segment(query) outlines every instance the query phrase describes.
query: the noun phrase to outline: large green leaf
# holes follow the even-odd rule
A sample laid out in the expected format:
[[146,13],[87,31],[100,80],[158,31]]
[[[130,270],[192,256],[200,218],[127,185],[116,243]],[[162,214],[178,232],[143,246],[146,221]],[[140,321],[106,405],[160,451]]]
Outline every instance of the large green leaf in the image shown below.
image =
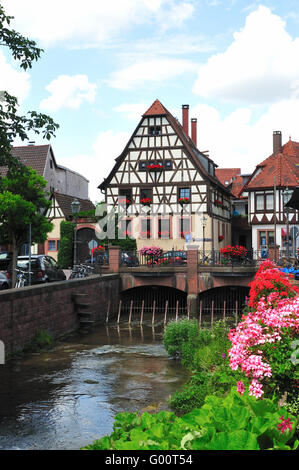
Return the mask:
[[242,430],[238,430],[229,433],[223,432],[217,433],[210,443],[206,448],[208,450],[259,450],[257,439],[255,435],[247,431]]

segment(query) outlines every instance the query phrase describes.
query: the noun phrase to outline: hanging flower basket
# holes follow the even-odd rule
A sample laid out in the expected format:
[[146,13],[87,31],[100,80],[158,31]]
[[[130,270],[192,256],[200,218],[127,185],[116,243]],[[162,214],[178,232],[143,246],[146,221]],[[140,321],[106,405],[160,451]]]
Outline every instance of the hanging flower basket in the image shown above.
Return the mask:
[[221,234],[218,238],[219,243],[220,242],[224,240],[224,236],[222,235]]
[[147,169],[150,171],[161,171],[163,169],[163,165],[161,164],[156,164],[152,163],[154,164],[149,164],[147,165]]

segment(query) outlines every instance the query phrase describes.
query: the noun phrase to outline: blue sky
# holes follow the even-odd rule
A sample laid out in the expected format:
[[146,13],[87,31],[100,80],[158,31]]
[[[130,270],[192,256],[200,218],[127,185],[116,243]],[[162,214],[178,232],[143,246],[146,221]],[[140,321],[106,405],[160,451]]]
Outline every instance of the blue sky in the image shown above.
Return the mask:
[[[0,0],[7,13],[16,17],[11,26],[36,41],[45,51],[39,61],[26,73],[21,71],[4,48],[0,49],[0,90],[6,89],[18,97],[22,114],[32,109],[49,114],[61,126],[51,143],[58,163],[80,172],[90,180],[89,193],[93,201],[103,200],[97,187],[113,166],[114,160],[122,151],[144,112],[157,97],[181,121],[181,104],[190,104],[190,116],[198,119],[198,146],[200,150],[209,150],[211,158],[221,167],[238,167],[245,173],[252,172],[256,164],[272,153],[272,131],[281,130],[284,144],[290,137],[299,142],[299,129],[297,125],[299,106],[299,4],[296,0],[251,2],[244,0],[113,0],[57,1],[43,2],[39,0]],[[31,136],[37,144],[45,143],[38,136]]]

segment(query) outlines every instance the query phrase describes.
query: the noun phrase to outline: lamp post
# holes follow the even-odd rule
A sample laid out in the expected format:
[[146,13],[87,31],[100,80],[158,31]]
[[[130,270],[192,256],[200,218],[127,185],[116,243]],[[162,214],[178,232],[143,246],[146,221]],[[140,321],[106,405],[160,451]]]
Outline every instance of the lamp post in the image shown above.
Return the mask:
[[290,253],[289,248],[289,207],[286,206],[286,205],[290,199],[292,194],[292,190],[288,189],[288,187],[286,187],[286,189],[282,191],[284,207],[284,209],[286,213],[286,217],[287,235],[287,259],[289,262],[289,257]]
[[73,267],[74,271],[76,270],[77,260],[77,220],[78,214],[80,211],[80,202],[75,198],[71,204],[71,210],[75,220],[74,229],[74,252]]
[[203,259],[205,256],[205,228],[207,220],[207,219],[204,215],[201,217],[201,221],[203,229]]

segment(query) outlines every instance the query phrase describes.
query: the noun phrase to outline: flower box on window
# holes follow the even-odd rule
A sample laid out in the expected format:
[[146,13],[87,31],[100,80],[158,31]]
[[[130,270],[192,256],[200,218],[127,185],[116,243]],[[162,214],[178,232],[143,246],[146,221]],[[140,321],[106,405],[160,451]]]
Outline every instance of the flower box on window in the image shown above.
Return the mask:
[[182,197],[178,199],[178,202],[181,204],[188,204],[190,202],[190,198],[188,197]]
[[158,231],[158,237],[160,238],[164,238],[168,239],[170,236],[170,232],[169,230],[165,230],[163,231]]
[[121,204],[131,204],[131,200],[127,198],[123,197],[124,198],[119,198],[119,201],[117,201]]
[[163,165],[161,164],[156,163],[156,165],[154,162],[153,164],[149,164],[147,165],[147,169],[150,171],[159,171],[163,169]]
[[143,238],[150,238],[151,236],[151,235],[150,231],[141,231],[140,233],[140,237]]
[[147,197],[143,197],[145,198],[140,199],[140,203],[144,205],[150,205],[152,203],[152,199]]
[[216,199],[214,202],[214,205],[220,207],[223,205],[221,200]]
[[133,234],[129,231],[127,230],[123,232],[122,235],[126,237],[131,237],[132,235]]

